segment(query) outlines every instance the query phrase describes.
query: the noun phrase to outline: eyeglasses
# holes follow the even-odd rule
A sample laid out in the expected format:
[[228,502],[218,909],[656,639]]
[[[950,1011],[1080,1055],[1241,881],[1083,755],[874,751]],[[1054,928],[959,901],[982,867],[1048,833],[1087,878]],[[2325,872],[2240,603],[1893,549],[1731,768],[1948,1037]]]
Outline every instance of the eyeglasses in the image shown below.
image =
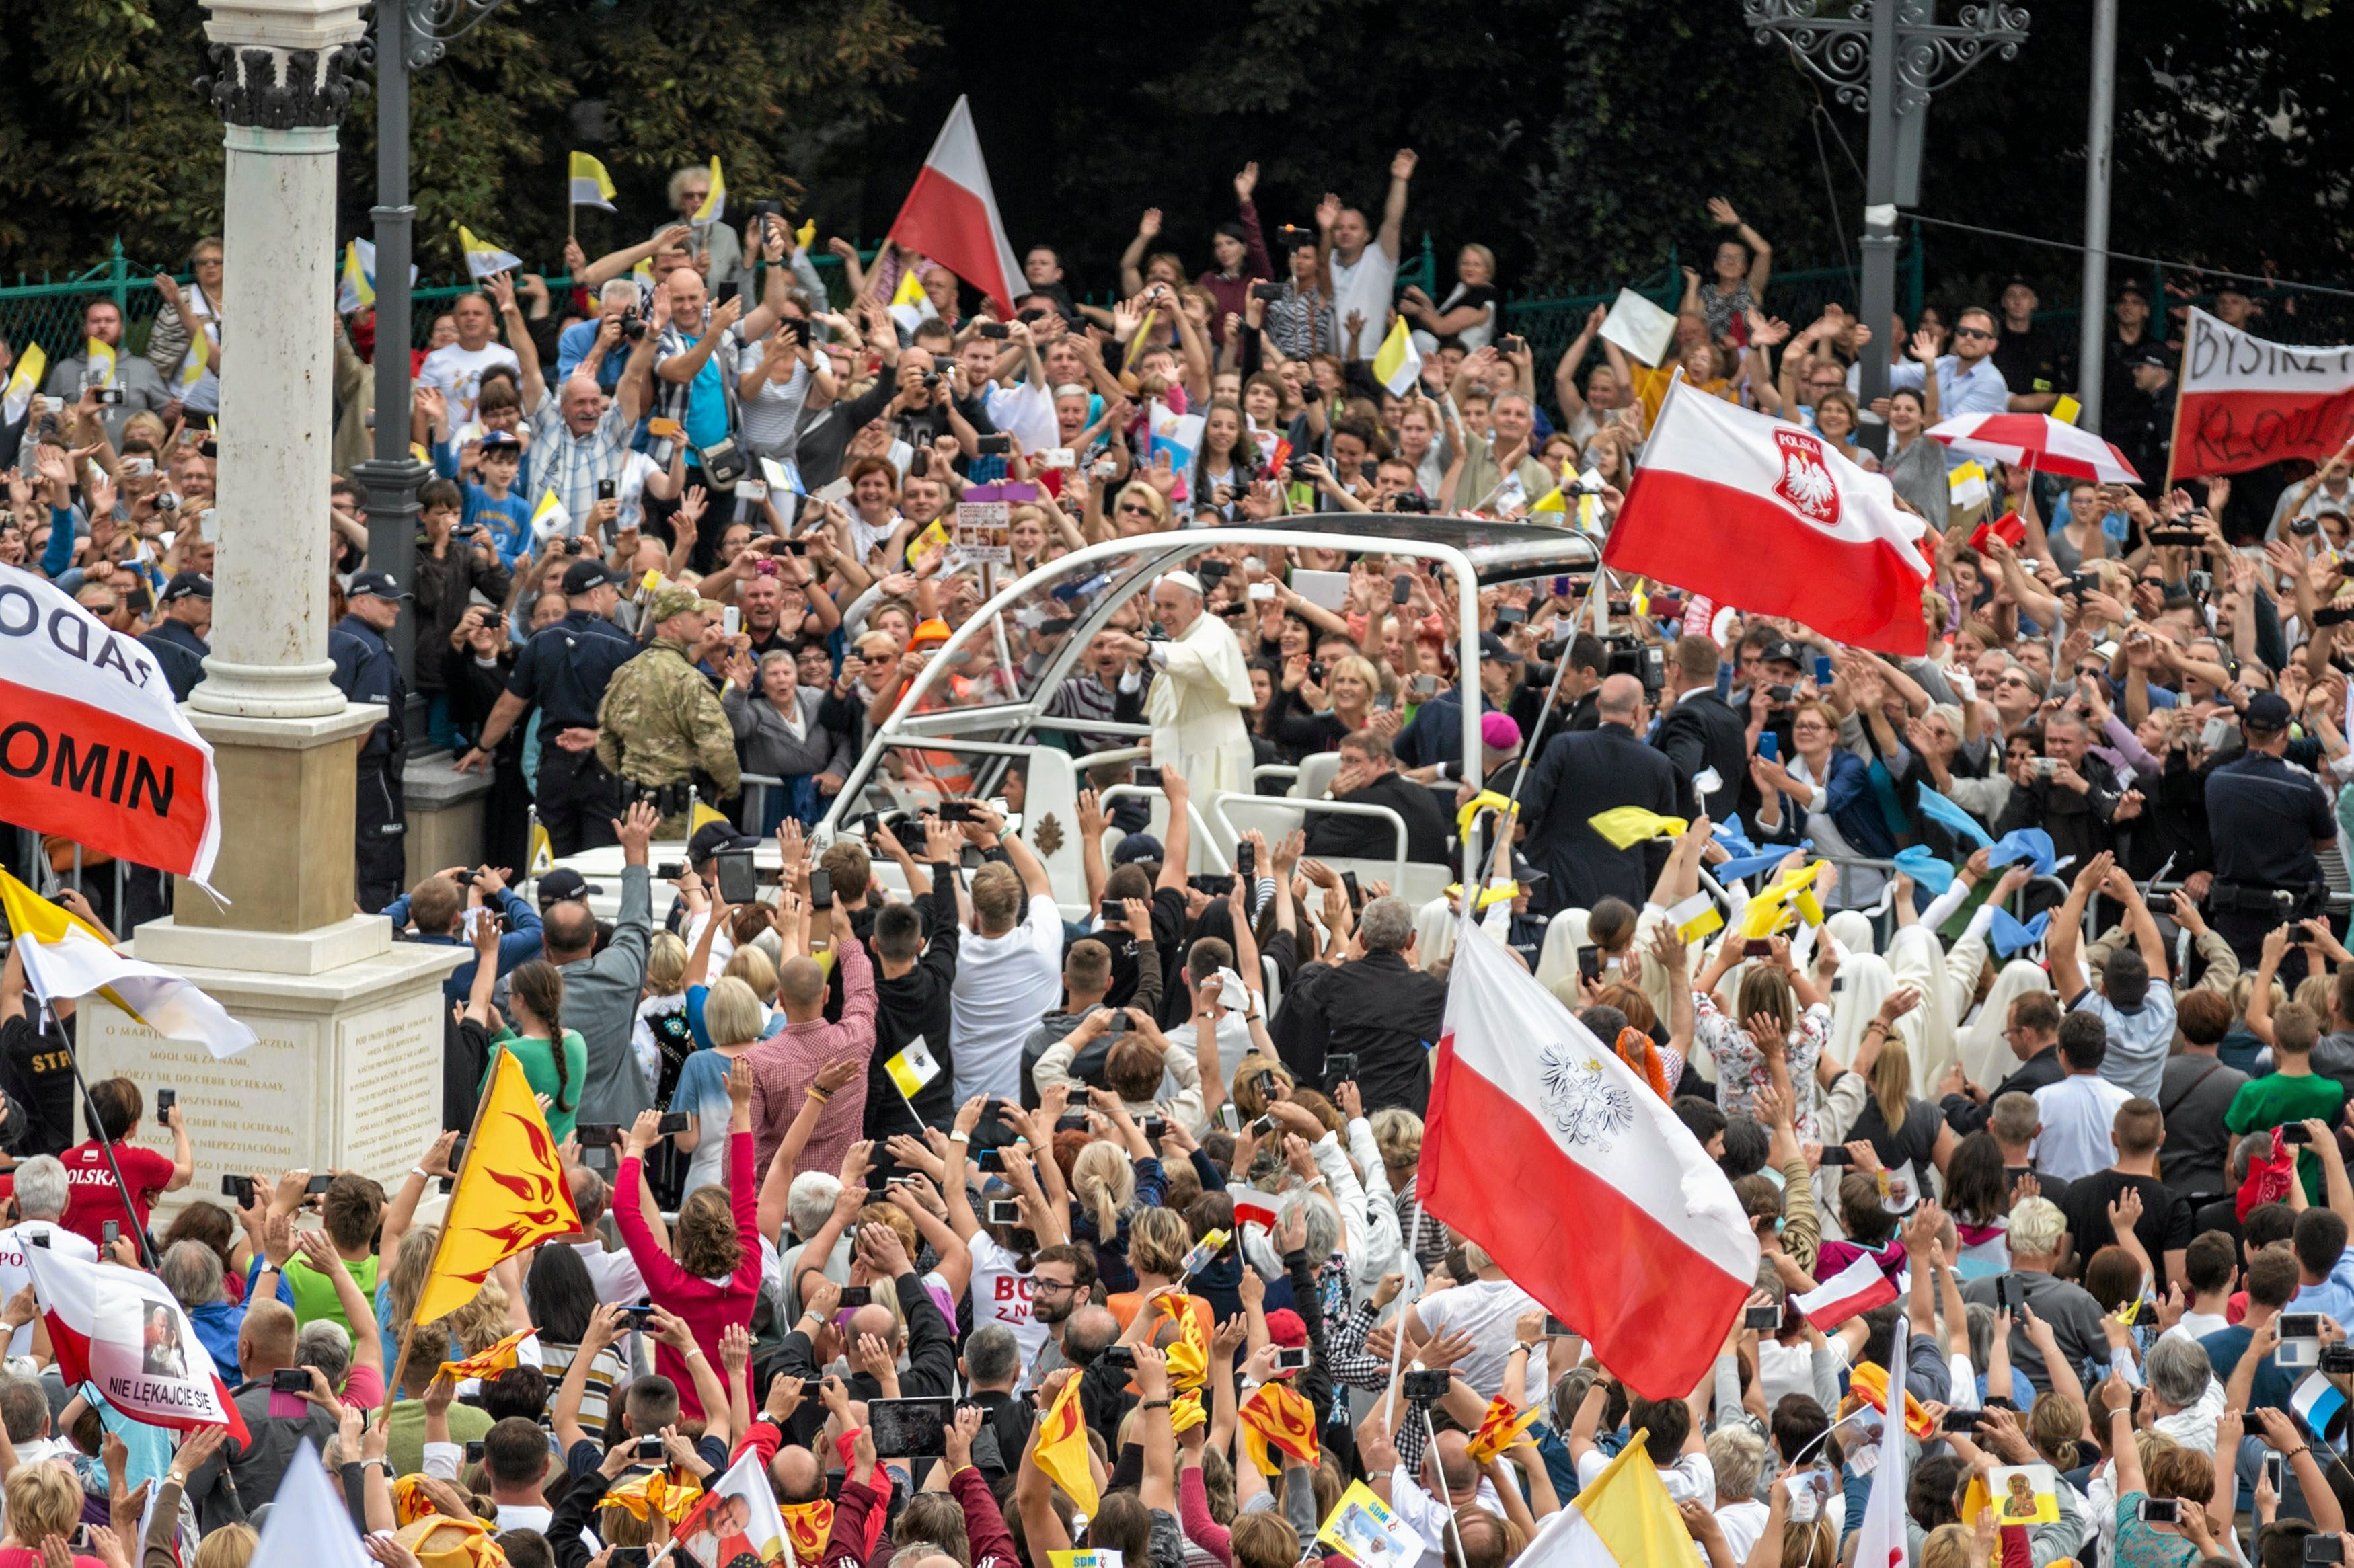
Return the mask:
[[1121,514],[1152,517],[1156,515],[1150,507],[1139,503],[1124,502],[1119,504],[1116,510]]
[[1075,1282],[1066,1282],[1034,1276],[1033,1282],[1034,1295],[1051,1292],[1056,1294],[1075,1292],[1079,1288]]
[[1955,336],[1990,340],[1996,338],[1997,334],[1982,329],[1963,327],[1956,329]]
[[2025,677],[2016,673],[2009,673],[2000,677],[1997,683],[2002,685],[2028,686],[2030,683]]

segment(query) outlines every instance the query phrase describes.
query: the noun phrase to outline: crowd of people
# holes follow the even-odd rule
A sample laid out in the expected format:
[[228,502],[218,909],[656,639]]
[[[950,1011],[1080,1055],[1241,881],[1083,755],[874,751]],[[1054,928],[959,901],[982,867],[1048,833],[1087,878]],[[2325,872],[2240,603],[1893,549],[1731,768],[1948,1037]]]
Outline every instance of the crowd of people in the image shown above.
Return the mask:
[[[1595,315],[1543,383],[1478,244],[1442,299],[1394,286],[1416,155],[1399,152],[1374,216],[1328,195],[1299,227],[1263,222],[1249,167],[1197,273],[1147,212],[1109,306],[1082,305],[1046,245],[1002,313],[932,260],[836,242],[852,298],[838,308],[783,220],[699,226],[707,173],[672,181],[680,220],[608,257],[568,256],[569,292],[500,275],[434,323],[408,418],[434,464],[407,575],[371,561],[357,486],[333,489],[336,680],[391,711],[361,752],[357,899],[412,939],[472,948],[449,982],[444,1119],[463,1128],[494,1055],[514,1053],[547,1111],[584,1229],[502,1267],[472,1307],[413,1321],[438,1229],[416,1218],[455,1130],[389,1191],[365,1173],[249,1172],[205,1195],[177,1106],[151,1131],[137,1083],[93,1084],[76,1140],[70,1008],[30,1009],[16,959],[0,983],[0,1145],[15,1161],[0,1293],[34,1244],[158,1273],[222,1370],[251,1436],[173,1440],[59,1378],[31,1294],[9,1295],[2,1568],[56,1567],[78,1520],[91,1558],[243,1568],[256,1515],[313,1441],[385,1568],[617,1568],[670,1540],[663,1498],[758,1453],[803,1560],[962,1568],[1084,1544],[1155,1564],[1291,1568],[1356,1479],[1421,1538],[1421,1568],[1502,1568],[1638,1435],[1711,1568],[1840,1563],[1872,1490],[1871,1371],[1901,1355],[1925,1413],[1906,1491],[1914,1565],[2285,1563],[2341,1530],[2354,1480],[2321,1405],[2353,1309],[2354,988],[2339,887],[2347,465],[2166,485],[2170,323],[2122,290],[2104,376],[2107,429],[2153,483],[2108,487],[1999,470],[1967,501],[1928,427],[1956,412],[2044,411],[2078,383],[2026,290],[1874,334],[1836,307],[1800,328],[1774,317],[1771,246],[1723,199],[1710,277],[1690,276],[1663,364],[1634,362]],[[938,708],[1043,697],[1058,719],[1149,726],[1165,829],[1099,799],[1129,762],[1086,768],[1076,814],[1085,895],[1059,898],[1022,810],[1027,764],[868,747],[987,591],[952,528],[969,486],[1013,482],[1005,570],[1171,530],[1428,511],[1608,531],[1675,371],[1693,388],[1798,422],[1888,478],[1926,525],[1925,656],[1893,658],[1657,584],[1580,573],[1465,588],[1413,550],[1218,546],[1147,585],[1093,576],[959,650],[917,700]],[[1671,1107],[1730,1179],[1765,1251],[1752,1310],[1689,1398],[1634,1396],[1460,1227],[1421,1212],[1416,1173],[1455,942],[1497,939]],[[0,563],[42,574],[149,649],[182,696],[202,678],[211,602],[221,251],[206,240],[140,357],[60,363],[16,429]],[[1327,813],[1203,876],[1188,804],[1330,752],[1330,798],[1394,812],[1412,863],[1509,889],[1466,927],[1459,891],[1410,899],[1365,864],[1391,859],[1388,820]],[[402,767],[429,742],[493,779],[482,863],[411,879],[400,843]],[[1099,1504],[1035,1462],[1041,1415],[1076,1378]],[[338,321],[338,453],[368,450],[370,322]],[[535,816],[558,855],[619,845],[618,907],[568,867],[512,887]],[[1794,1303],[1861,1260],[1900,1283],[1893,1304],[1820,1324]],[[1270,1383],[1305,1400],[1317,1440],[1262,1470],[1251,1408]],[[1475,702],[1494,858],[1465,867],[1465,705]],[[773,836],[783,873],[752,899],[722,896],[723,863]],[[440,1365],[529,1328],[533,1354],[462,1387]],[[1414,330],[1424,368],[1402,395],[1372,371],[1394,318]],[[953,1402],[909,1452],[876,1451],[903,1399]],[[1494,1400],[1543,1413],[1500,1453],[1472,1454]],[[410,735],[392,630],[408,616],[426,734]],[[62,895],[101,930],[154,914],[135,877],[119,908]],[[1889,355],[1894,391],[1869,408],[1853,394],[1866,354]],[[1086,757],[1124,738],[1045,729],[1023,738]],[[811,833],[864,766],[867,805]],[[1458,662],[1464,592],[1479,626],[1477,669]],[[89,336],[120,347],[121,312],[98,303]]]

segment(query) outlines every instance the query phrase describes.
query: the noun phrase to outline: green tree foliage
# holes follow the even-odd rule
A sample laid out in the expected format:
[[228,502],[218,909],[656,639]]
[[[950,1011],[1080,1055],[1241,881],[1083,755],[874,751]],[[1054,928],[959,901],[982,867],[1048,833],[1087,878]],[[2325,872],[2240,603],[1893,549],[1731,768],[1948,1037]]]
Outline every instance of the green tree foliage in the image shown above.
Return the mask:
[[[720,0],[514,0],[411,80],[411,180],[419,266],[429,276],[458,271],[457,224],[538,264],[557,264],[565,235],[567,156],[575,148],[600,155],[620,188],[621,217],[583,211],[582,242],[591,248],[637,240],[662,208],[663,184],[673,166],[723,155],[736,220],[756,195],[792,201],[792,175],[805,149],[858,136],[879,121],[933,32],[896,0],[822,0],[755,19]],[[113,234],[139,261],[170,262],[221,221],[221,122],[191,84],[206,71],[202,7],[187,0],[0,0],[0,254],[13,271],[80,270],[103,255]],[[375,193],[376,99],[357,96],[342,132],[339,234],[364,233]]]

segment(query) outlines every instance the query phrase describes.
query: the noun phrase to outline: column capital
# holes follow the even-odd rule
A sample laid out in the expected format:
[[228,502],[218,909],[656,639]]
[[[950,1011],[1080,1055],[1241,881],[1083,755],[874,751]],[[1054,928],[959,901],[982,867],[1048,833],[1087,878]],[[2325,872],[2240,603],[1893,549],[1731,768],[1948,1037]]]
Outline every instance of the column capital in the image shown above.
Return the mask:
[[227,123],[278,131],[301,127],[333,128],[342,121],[353,94],[353,74],[360,63],[360,51],[354,43],[323,48],[282,48],[259,44],[215,42],[208,48],[214,73],[197,83]]

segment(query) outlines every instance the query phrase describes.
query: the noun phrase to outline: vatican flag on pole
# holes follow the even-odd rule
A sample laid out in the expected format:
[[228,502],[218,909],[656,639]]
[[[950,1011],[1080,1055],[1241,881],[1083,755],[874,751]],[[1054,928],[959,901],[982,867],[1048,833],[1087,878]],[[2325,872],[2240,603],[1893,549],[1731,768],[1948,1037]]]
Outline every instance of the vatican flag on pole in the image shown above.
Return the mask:
[[33,397],[37,391],[47,369],[45,352],[37,343],[27,346],[5,387],[5,394],[0,394],[0,422],[15,423],[26,418]]
[[918,1035],[901,1051],[886,1061],[885,1069],[901,1094],[908,1099],[939,1075],[940,1069],[923,1038]]
[[1404,397],[1420,379],[1424,362],[1403,316],[1394,317],[1391,331],[1374,357],[1373,368],[1375,378],[1394,396]]
[[691,218],[692,223],[697,225],[716,224],[725,217],[726,193],[719,157],[714,154],[710,165],[711,186],[708,196]]
[[94,928],[5,872],[0,872],[0,896],[30,989],[49,1007],[97,993],[165,1038],[204,1045],[217,1058],[227,1059],[256,1043],[256,1034],[189,981],[175,973],[118,955]]
[[573,520],[552,487],[546,492],[531,517],[530,524],[535,540],[543,542],[554,535],[569,530]]
[[1518,1559],[1519,1568],[1654,1568],[1669,1564],[1698,1564],[1702,1561],[1638,1434],[1595,1480],[1546,1520]]
[[615,211],[612,201],[616,189],[600,160],[592,155],[574,151],[569,156],[569,201],[574,206],[589,206]]
[[460,240],[471,277],[478,281],[503,272],[520,271],[522,264],[519,257],[482,241],[461,224],[459,229]]

